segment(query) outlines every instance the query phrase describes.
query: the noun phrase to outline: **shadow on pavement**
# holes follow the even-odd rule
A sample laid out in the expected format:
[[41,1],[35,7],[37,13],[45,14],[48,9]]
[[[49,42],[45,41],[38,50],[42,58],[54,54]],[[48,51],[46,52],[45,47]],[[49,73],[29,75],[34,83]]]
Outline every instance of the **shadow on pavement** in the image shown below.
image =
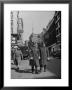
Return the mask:
[[32,73],[31,69],[29,69],[19,70],[16,68],[12,68],[10,69],[14,70],[19,73]]
[[[18,69],[14,67],[10,69],[14,70],[19,73],[32,73],[31,69],[30,69],[18,70]],[[37,71],[40,72],[40,70]]]

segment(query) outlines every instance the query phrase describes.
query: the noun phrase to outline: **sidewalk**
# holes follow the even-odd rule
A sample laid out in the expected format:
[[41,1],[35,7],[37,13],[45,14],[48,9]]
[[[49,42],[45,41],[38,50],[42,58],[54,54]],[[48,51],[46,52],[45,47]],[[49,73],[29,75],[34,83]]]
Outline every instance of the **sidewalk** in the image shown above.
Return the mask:
[[49,60],[60,59],[57,57],[49,56],[48,59]]
[[21,62],[20,69],[21,70],[17,71],[15,70],[16,66],[14,65],[11,66],[11,78],[14,79],[53,79],[57,78],[56,75],[48,70],[47,72],[42,72],[39,74],[32,74],[31,69],[31,67],[29,65],[29,61],[28,60],[24,60]]

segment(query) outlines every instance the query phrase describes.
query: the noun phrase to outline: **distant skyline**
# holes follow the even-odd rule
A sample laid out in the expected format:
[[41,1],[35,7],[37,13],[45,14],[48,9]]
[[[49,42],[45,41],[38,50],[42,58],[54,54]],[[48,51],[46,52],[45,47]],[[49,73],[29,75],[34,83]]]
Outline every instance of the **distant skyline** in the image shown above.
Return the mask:
[[[53,17],[55,12],[56,11],[19,11],[19,18],[20,16],[23,20],[23,31],[24,31],[22,35],[22,39],[23,41],[28,40],[30,35],[32,32],[33,30],[33,33],[38,34],[42,32],[43,28],[45,28]],[[13,29],[14,27],[13,32],[16,33],[17,33],[17,24],[16,26],[17,22],[17,11],[13,11],[14,24]]]

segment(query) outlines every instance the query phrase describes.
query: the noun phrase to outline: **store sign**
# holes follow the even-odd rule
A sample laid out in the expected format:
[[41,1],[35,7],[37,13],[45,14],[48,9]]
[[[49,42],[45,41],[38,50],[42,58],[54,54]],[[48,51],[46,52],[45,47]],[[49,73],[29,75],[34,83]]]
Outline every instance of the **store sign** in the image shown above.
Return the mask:
[[22,18],[18,18],[18,25],[17,29],[18,33],[23,33],[23,23]]

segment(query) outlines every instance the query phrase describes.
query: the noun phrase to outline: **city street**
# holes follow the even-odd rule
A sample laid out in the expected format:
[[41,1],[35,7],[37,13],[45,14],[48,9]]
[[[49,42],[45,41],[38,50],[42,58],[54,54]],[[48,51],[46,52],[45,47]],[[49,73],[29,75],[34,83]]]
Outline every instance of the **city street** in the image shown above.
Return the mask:
[[[40,56],[43,61],[39,64],[46,65],[47,63],[47,70],[45,73],[44,70],[40,73],[40,66],[38,69],[39,74],[32,74],[31,67],[29,64],[29,60],[22,60],[20,66],[19,65],[19,70],[15,69],[17,68],[11,61],[11,78],[14,79],[61,79],[61,59],[58,59],[61,58],[61,11],[50,11],[52,12],[45,11],[47,12],[41,11],[32,11],[28,12],[20,11],[12,11],[11,14],[11,59],[15,59],[15,57],[18,61],[22,59],[22,58],[25,59],[27,57],[33,57],[35,61],[35,62],[30,63],[33,64],[37,66],[39,66],[38,56],[39,58]],[[46,61],[47,59],[48,56],[48,61]],[[57,58],[58,56],[59,58]]]
[[[42,72],[38,74],[32,74],[31,69],[31,67],[29,65],[29,61],[27,60],[22,60],[21,62],[19,71],[16,70],[16,66],[13,64],[11,64],[11,79],[57,79],[58,78],[56,74],[48,69],[48,68],[47,66],[47,71],[46,72]],[[51,67],[49,66],[50,64],[49,65],[50,60],[48,62],[48,66]],[[54,60],[53,58],[52,61]]]

